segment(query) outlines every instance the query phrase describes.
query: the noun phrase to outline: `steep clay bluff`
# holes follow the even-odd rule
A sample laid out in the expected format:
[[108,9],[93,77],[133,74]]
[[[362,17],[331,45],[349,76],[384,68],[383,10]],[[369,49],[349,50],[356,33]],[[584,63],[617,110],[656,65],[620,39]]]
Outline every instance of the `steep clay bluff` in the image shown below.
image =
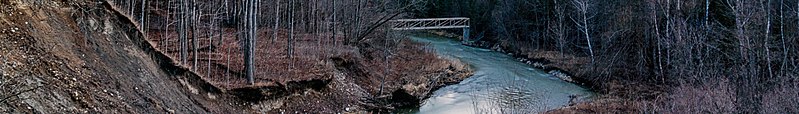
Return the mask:
[[0,2],[1,11],[0,25],[2,29],[0,51],[2,79],[3,102],[0,107],[0,112],[40,112],[93,113],[131,113],[164,112],[206,113],[237,110],[231,106],[238,104],[234,102],[220,103],[218,99],[225,99],[224,95],[213,97],[216,93],[207,93],[206,89],[185,76],[183,71],[175,68],[169,68],[167,61],[158,61],[160,57],[143,42],[131,24],[109,9],[108,5],[102,3],[87,1],[59,2],[38,2],[13,0]]

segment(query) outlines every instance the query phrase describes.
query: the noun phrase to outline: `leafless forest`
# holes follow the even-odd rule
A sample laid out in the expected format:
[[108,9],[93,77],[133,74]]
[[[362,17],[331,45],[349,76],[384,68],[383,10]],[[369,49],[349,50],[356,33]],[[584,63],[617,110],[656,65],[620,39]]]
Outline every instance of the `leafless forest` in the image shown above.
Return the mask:
[[245,0],[88,0],[66,1],[15,0],[11,1],[0,1],[0,34],[0,38],[4,44],[0,45],[0,84],[4,92],[0,96],[0,112],[25,113],[69,112],[76,113],[150,113],[154,112],[171,113],[179,112],[188,113],[283,113],[288,112],[333,113],[348,112],[352,113],[387,112],[403,107],[418,106],[421,99],[438,88],[456,83],[468,77],[471,72],[467,66],[453,59],[440,58],[423,44],[401,39],[402,35],[390,34],[383,27],[389,20],[411,15],[405,11],[417,8],[423,1],[383,1],[355,0],[346,1],[330,0],[315,1],[309,0],[273,0],[267,1]]
[[[325,0],[275,0],[271,1],[239,0],[183,0],[175,1],[117,0],[112,3],[139,22],[142,28],[158,48],[170,54],[183,66],[191,69],[202,75],[207,75],[210,79],[219,80],[220,85],[237,86],[256,84],[259,79],[272,80],[284,80],[321,73],[325,71],[312,71],[320,65],[314,62],[319,59],[344,53],[354,46],[362,45],[373,38],[385,36],[382,28],[387,21],[396,17],[408,15],[404,10],[412,9],[423,1],[378,1],[356,0],[347,1]],[[270,77],[268,78],[258,78],[257,76]]]
[[[483,39],[483,43],[497,45],[511,52],[523,54],[557,50],[562,58],[567,55],[587,58],[591,61],[580,66],[571,72],[585,80],[590,86],[603,92],[617,92],[619,88],[611,88],[610,84],[653,87],[655,92],[642,90],[624,91],[623,98],[657,102],[643,106],[643,110],[674,112],[762,112],[770,113],[796,112],[799,107],[797,73],[799,58],[799,2],[780,0],[702,0],[693,1],[671,0],[614,0],[610,1],[590,0],[451,0],[431,1],[423,0],[401,1],[357,0],[338,1],[334,0],[284,0],[262,1],[245,0],[199,1],[195,0],[167,1],[120,1],[116,3],[133,15],[144,27],[148,34],[159,38],[159,46],[176,55],[183,65],[202,73],[244,71],[236,73],[223,73],[250,77],[249,83],[254,84],[252,76],[273,75],[277,72],[309,73],[305,71],[290,72],[293,67],[311,69],[313,63],[303,62],[304,57],[320,57],[335,51],[343,45],[358,45],[363,43],[388,20],[394,18],[471,17],[475,22],[474,34]],[[212,67],[214,63],[230,68],[216,71]],[[254,61],[270,61],[264,65]],[[295,56],[309,53],[315,56]]]
[[[184,112],[203,110],[195,113],[249,112],[256,113],[304,112],[327,113],[352,112],[386,112],[409,107],[414,108],[435,89],[459,82],[472,74],[468,65],[436,56],[425,44],[406,40],[404,35],[390,31],[386,25],[392,19],[415,18],[470,17],[470,35],[480,40],[467,45],[498,50],[518,58],[533,60],[545,68],[561,70],[585,86],[601,94],[595,101],[570,105],[550,113],[799,113],[799,1],[793,0],[89,0],[67,1],[7,0],[0,2],[1,49],[0,87],[0,112],[64,112],[87,113]],[[442,30],[451,33],[461,33],[461,30]],[[151,74],[124,74],[137,71]],[[164,96],[164,92],[181,94]]]
[[[623,93],[626,99],[656,101],[656,105],[644,106],[646,110],[680,113],[795,113],[799,107],[797,98],[799,67],[799,44],[799,2],[791,0],[537,0],[440,0],[428,5],[427,9],[414,14],[430,17],[463,16],[472,18],[476,27],[475,34],[512,52],[533,58],[542,57],[535,53],[550,51],[559,51],[563,58],[572,55],[590,58],[590,62],[571,72],[595,84],[589,84],[605,93]],[[665,92],[664,96],[646,95],[652,90]],[[627,91],[622,88],[638,88],[643,88],[647,91]],[[624,85],[616,89],[608,82]],[[651,86],[659,89],[646,87]]]

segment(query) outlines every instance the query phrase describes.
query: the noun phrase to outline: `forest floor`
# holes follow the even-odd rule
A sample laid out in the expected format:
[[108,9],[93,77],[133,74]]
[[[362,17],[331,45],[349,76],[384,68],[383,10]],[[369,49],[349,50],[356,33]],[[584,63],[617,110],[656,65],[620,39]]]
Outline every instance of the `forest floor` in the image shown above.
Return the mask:
[[[104,2],[80,1],[39,2],[38,1],[0,1],[0,42],[0,70],[2,85],[0,112],[29,113],[69,112],[76,113],[257,113],[261,112],[276,113],[327,113],[389,111],[396,108],[416,106],[434,90],[443,86],[456,83],[470,76],[471,72],[468,66],[457,61],[440,58],[421,44],[399,39],[394,45],[382,45],[384,40],[368,40],[359,44],[344,45],[315,40],[314,35],[304,34],[297,36],[293,58],[286,57],[286,32],[279,32],[280,36],[273,42],[260,37],[259,56],[257,85],[245,85],[240,74],[243,69],[241,63],[238,44],[230,39],[217,43],[203,44],[209,47],[199,47],[194,49],[213,53],[197,53],[193,60],[203,60],[204,66],[178,62],[173,45],[166,43],[177,36],[148,31],[145,38],[131,19]],[[221,36],[210,38],[234,39],[231,29],[225,29]],[[272,34],[271,29],[262,29],[261,34]],[[215,40],[199,37],[198,41]]]

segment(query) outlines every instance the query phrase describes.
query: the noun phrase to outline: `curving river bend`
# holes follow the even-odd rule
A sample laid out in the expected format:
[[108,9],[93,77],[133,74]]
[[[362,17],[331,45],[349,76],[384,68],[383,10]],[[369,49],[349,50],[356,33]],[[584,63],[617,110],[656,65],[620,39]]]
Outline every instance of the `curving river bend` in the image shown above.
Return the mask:
[[430,97],[424,101],[417,113],[426,114],[459,114],[482,113],[522,113],[541,112],[561,107],[568,105],[571,95],[575,96],[578,101],[590,99],[595,94],[586,89],[574,84],[563,81],[538,69],[533,68],[514,59],[513,57],[486,49],[477,48],[461,45],[459,41],[454,40],[432,35],[415,35],[410,38],[415,41],[429,44],[439,55],[453,57],[470,64],[475,70],[475,74],[471,77],[457,84],[448,86],[435,91]]

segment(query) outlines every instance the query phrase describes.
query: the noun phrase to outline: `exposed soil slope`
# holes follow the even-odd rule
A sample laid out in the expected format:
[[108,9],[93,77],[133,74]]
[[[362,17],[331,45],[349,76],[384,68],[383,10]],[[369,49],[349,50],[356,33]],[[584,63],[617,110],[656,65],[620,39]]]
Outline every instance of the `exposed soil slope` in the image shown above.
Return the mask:
[[[1,65],[4,84],[15,84],[8,86],[4,85],[3,90],[18,91],[31,90],[17,95],[5,95],[10,98],[3,101],[0,111],[5,112],[60,112],[131,113],[164,112],[204,113],[236,110],[233,106],[207,97],[216,93],[205,93],[204,89],[190,83],[192,79],[181,76],[184,72],[178,70],[168,71],[161,65],[153,51],[149,50],[136,39],[142,37],[136,35],[130,24],[110,10],[108,6],[101,3],[89,1],[54,2],[14,1],[0,2],[2,16],[0,16],[0,27],[4,29],[0,38],[3,43],[0,47],[0,59],[4,60]],[[216,99],[224,99],[223,94]]]

